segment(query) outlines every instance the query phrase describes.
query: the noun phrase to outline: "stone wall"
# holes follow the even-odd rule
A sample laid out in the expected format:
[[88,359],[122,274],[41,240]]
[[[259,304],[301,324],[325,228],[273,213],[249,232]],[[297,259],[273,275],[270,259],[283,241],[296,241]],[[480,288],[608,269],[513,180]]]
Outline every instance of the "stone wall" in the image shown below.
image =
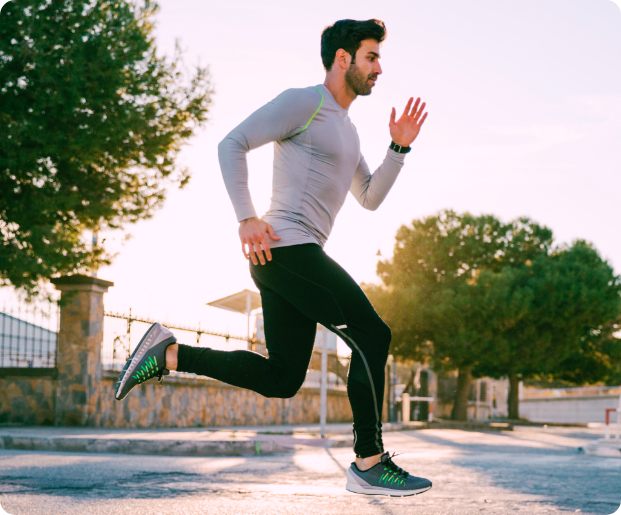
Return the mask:
[[[256,426],[282,424],[319,424],[320,402],[319,390],[303,389],[292,399],[269,399],[253,392],[206,379],[191,379],[166,377],[162,386],[154,380],[137,387],[122,401],[114,400],[114,390],[117,373],[105,373],[98,391],[101,395],[90,397],[87,409],[88,415],[85,425],[93,427],[126,428]],[[0,424],[51,425],[57,420],[55,399],[58,391],[58,381],[50,377],[0,378]],[[353,418],[346,392],[328,391],[327,422],[351,422]]]
[[[154,380],[135,388],[123,401],[115,401],[114,396],[115,379],[105,377],[104,381],[101,408],[96,418],[96,426],[120,428],[253,426],[283,424],[308,424],[319,423],[320,409],[320,390],[302,389],[292,399],[270,399],[248,390],[230,386],[212,380],[174,378],[166,377],[162,386]],[[327,422],[351,422],[353,418],[346,392],[329,391]]]
[[50,377],[25,377],[21,378],[15,377],[0,378],[0,423],[5,424],[48,425],[53,425],[55,420],[55,398],[56,392],[54,379]]
[[[62,293],[56,369],[0,369],[0,423],[16,423],[34,425],[48,424],[119,428],[249,426],[283,424],[312,424],[320,422],[320,394],[318,390],[304,389],[291,399],[269,399],[250,391],[234,387],[209,379],[166,376],[162,386],[154,380],[137,387],[121,402],[114,400],[114,386],[119,373],[103,372],[101,360],[101,346],[103,338],[103,295],[113,283],[92,276],[74,275],[51,280]],[[346,391],[328,391],[327,422],[351,422],[353,418]]]

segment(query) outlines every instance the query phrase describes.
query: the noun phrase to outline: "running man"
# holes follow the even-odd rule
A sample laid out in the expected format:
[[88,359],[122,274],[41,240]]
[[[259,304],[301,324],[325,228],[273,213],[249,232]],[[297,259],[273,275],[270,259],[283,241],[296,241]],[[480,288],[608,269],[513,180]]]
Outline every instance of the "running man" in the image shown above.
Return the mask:
[[[355,461],[347,472],[347,490],[357,493],[402,496],[418,494],[431,488],[431,481],[411,475],[396,465],[383,447],[381,424],[385,369],[392,332],[383,322],[357,283],[322,250],[349,190],[365,209],[376,210],[392,187],[427,116],[424,103],[410,98],[399,120],[393,107],[388,124],[392,141],[382,165],[372,174],[361,154],[358,135],[347,110],[358,95],[370,95],[380,73],[380,45],[387,33],[383,22],[373,19],[365,21],[341,20],[322,31],[321,56],[326,72],[324,84],[298,89],[288,89],[248,117],[219,143],[219,158],[224,181],[237,215],[242,251],[250,263],[250,274],[261,294],[268,358],[250,351],[223,351],[177,344],[172,333],[157,323],[149,329],[129,360],[117,383],[116,398],[123,399],[135,385],[175,370],[206,376],[273,398],[291,398],[304,382],[314,344],[317,322],[336,333],[353,350],[347,387],[354,418],[353,424]],[[248,188],[247,152],[274,141],[273,193],[270,210],[260,219],[255,212]]]

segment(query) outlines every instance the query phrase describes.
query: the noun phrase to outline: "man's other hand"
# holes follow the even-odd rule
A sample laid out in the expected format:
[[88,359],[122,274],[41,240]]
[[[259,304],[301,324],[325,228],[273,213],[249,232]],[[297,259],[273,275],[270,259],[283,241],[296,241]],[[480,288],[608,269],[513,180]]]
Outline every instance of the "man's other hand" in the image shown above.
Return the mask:
[[277,241],[282,238],[277,237],[271,225],[258,218],[254,217],[243,220],[240,224],[239,229],[239,234],[242,245],[242,250],[246,259],[251,259],[255,266],[259,262],[263,265],[266,263],[265,258],[269,261],[273,259],[269,246],[268,235],[271,240]]
[[410,107],[412,106],[413,98],[410,98],[401,117],[396,121],[396,109],[392,108],[389,125],[390,132],[392,139],[395,143],[404,147],[409,147],[417,137],[422,126],[427,116],[427,113],[423,114],[426,103],[424,103],[419,107],[420,98],[417,99],[410,113]]

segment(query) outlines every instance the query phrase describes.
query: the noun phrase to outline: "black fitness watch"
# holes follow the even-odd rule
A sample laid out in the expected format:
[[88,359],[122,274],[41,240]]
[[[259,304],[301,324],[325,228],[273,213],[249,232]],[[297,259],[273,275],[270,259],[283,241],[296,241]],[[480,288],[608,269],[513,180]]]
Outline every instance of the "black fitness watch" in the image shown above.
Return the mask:
[[390,149],[398,153],[405,154],[410,152],[411,151],[411,147],[406,147],[396,144],[393,140],[390,145]]

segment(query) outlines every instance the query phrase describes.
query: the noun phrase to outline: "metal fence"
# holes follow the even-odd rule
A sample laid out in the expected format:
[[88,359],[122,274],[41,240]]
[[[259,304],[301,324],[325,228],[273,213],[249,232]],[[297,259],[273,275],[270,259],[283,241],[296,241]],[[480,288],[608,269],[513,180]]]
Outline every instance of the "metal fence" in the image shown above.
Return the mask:
[[[129,314],[106,312],[104,319],[104,338],[102,348],[102,363],[104,370],[121,371],[126,362],[150,326],[157,321],[151,319],[134,316],[130,310]],[[178,343],[227,351],[238,350],[251,350],[267,357],[268,353],[264,340],[224,334],[200,328],[181,326],[160,322],[164,326],[174,331]],[[328,365],[328,388],[334,390],[346,390],[346,379],[349,366],[349,358],[344,358],[329,354]],[[303,388],[319,388],[321,383],[320,370],[319,366],[321,351],[314,351]],[[190,374],[172,371],[170,375],[195,377]]]
[[8,307],[4,307],[0,312],[0,368],[11,368],[15,367],[32,368],[54,368],[56,364],[57,339],[60,316],[60,312],[57,304],[50,304],[43,306],[22,303]]

